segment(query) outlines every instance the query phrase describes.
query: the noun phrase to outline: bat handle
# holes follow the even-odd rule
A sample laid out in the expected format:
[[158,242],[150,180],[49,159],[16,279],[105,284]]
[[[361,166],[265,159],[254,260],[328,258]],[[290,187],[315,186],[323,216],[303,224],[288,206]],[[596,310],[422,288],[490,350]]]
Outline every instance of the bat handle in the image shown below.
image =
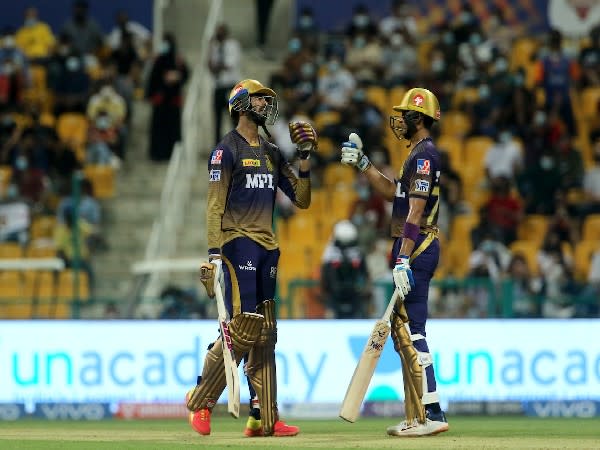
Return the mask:
[[382,317],[382,320],[388,321],[392,313],[394,307],[398,299],[399,295],[398,289],[396,288],[395,288],[392,296]]

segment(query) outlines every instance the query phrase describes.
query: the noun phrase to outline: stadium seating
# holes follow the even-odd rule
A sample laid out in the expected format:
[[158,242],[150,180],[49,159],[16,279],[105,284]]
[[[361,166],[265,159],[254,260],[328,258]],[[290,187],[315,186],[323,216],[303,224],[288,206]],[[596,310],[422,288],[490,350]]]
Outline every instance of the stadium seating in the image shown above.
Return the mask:
[[576,278],[580,281],[587,281],[591,263],[591,259],[595,251],[600,250],[600,241],[596,240],[583,240],[578,242],[575,248],[574,255],[575,272]]
[[77,113],[63,113],[58,118],[56,124],[56,131],[61,141],[65,142],[72,146],[75,151],[78,158],[81,162],[85,160],[85,147],[87,139],[88,125],[87,117],[83,114]]
[[388,111],[388,93],[386,89],[382,87],[376,86],[371,86],[366,89],[366,96],[368,101],[374,105],[385,115]]
[[0,195],[5,195],[6,191],[7,188],[11,180],[12,174],[12,170],[11,166],[5,165],[1,165],[0,168]]
[[595,240],[600,241],[600,214],[593,214],[586,217],[583,224],[582,236],[582,240]]
[[32,240],[48,238],[52,239],[54,230],[56,223],[56,216],[45,215],[41,216],[35,217],[32,221],[30,228],[30,237]]
[[483,175],[485,172],[485,163],[484,163],[487,152],[494,142],[490,137],[484,136],[474,136],[466,139],[464,144],[463,153],[463,163],[465,167],[469,167],[481,172]]
[[115,183],[115,170],[112,166],[102,165],[86,165],[84,168],[85,177],[89,179],[92,184],[95,197],[99,199],[113,198],[116,192]]
[[23,258],[23,250],[22,246],[18,243],[14,242],[0,242],[0,258]]
[[517,231],[517,236],[519,240],[523,240],[535,242],[540,246],[545,237],[548,226],[548,217],[543,215],[536,215],[532,214],[526,216],[523,221],[519,225]]
[[473,228],[475,228],[479,222],[479,218],[477,214],[461,214],[463,215],[458,215],[453,219],[450,232],[451,241],[458,241],[464,243],[468,243],[470,247],[471,239],[470,234]]
[[462,140],[458,137],[451,135],[442,135],[436,140],[437,147],[441,150],[445,150],[448,155],[451,164],[453,169],[459,171],[463,166],[463,149]]
[[462,138],[471,130],[471,124],[468,115],[462,112],[454,110],[445,112],[440,123],[440,130],[442,135],[450,135]]

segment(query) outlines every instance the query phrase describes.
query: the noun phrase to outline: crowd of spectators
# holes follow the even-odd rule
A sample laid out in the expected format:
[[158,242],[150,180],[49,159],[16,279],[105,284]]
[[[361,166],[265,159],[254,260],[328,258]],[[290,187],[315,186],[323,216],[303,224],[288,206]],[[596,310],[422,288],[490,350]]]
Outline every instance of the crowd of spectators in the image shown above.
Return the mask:
[[[132,100],[143,91],[144,72],[149,70],[152,62],[150,32],[145,27],[129,19],[125,11],[116,13],[113,29],[106,35],[90,13],[86,0],[74,0],[71,12],[65,11],[66,22],[58,29],[52,29],[34,7],[25,8],[23,23],[5,27],[0,32],[0,204],[3,221],[2,228],[10,229],[9,233],[1,233],[0,246],[18,244],[20,251],[9,256],[56,256],[63,260],[67,268],[78,267],[87,272],[90,289],[94,284],[92,262],[94,253],[108,248],[103,233],[102,210],[93,169],[101,167],[114,171],[125,161]],[[74,232],[81,238],[75,247]],[[79,192],[76,205],[74,188]]]
[[[376,166],[394,178],[407,145],[395,140],[387,128],[391,96],[413,86],[427,86],[440,100],[442,117],[434,136],[444,160],[439,218],[443,247],[438,280],[476,277],[491,280],[496,291],[506,279],[513,281],[512,314],[521,317],[566,317],[598,315],[600,239],[588,223],[600,212],[600,123],[596,118],[599,105],[585,106],[592,100],[583,94],[589,89],[600,88],[600,24],[583,37],[564,37],[559,30],[547,27],[534,11],[521,22],[516,17],[509,1],[505,8],[493,7],[498,2],[482,2],[475,11],[472,2],[460,2],[460,8],[450,15],[438,14],[441,10],[432,7],[426,16],[417,7],[417,2],[392,0],[389,15],[377,19],[365,4],[356,5],[350,22],[342,29],[324,33],[313,10],[307,7],[299,15],[282,64],[269,81],[281,97],[282,123],[299,116],[313,121],[319,133],[321,146],[313,176],[314,186],[329,189],[326,178],[330,167],[339,165],[339,146],[353,130],[361,135],[367,153]],[[387,238],[390,209],[357,175],[350,186],[358,196],[347,217],[358,229],[362,248],[369,255]],[[440,287],[439,302],[433,302],[432,314],[447,317],[484,317],[500,313],[498,307],[491,312],[488,292],[481,301],[462,287],[455,303],[449,300],[457,289]],[[283,150],[293,154],[283,132],[273,134]],[[294,214],[281,204],[285,217]],[[454,228],[461,223],[466,233]],[[372,279],[382,275],[374,269]]]

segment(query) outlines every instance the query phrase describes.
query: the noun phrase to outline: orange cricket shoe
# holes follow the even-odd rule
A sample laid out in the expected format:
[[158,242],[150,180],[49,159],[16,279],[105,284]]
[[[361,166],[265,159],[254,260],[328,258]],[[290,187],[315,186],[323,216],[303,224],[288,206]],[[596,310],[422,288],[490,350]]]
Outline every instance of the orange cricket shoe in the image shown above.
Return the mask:
[[248,437],[260,437],[264,436],[261,420],[257,419],[250,415],[247,420],[246,427],[244,431],[244,435]]
[[298,426],[289,425],[282,421],[278,419],[275,423],[273,427],[273,436],[280,437],[292,436],[296,436],[300,431]]
[[204,408],[191,413],[190,411],[188,420],[191,426],[195,431],[201,435],[210,435],[211,430],[210,421],[211,413],[208,408]]
[[[194,430],[201,435],[210,435],[211,430],[210,423],[211,412],[208,408],[204,408],[189,413],[188,417],[188,421]],[[185,400],[187,405],[193,389],[192,389],[186,393]]]

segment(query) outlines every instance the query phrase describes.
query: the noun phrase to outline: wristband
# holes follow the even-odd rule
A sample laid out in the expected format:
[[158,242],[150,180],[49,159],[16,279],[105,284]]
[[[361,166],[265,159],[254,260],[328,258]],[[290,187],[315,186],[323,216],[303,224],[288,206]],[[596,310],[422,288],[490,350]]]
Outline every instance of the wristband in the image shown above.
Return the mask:
[[405,222],[403,230],[403,237],[411,240],[416,243],[419,233],[420,233],[420,228],[419,226],[412,223],[406,222]]
[[371,162],[367,156],[363,154],[362,156],[356,165],[358,169],[362,172],[364,172],[371,166]]

